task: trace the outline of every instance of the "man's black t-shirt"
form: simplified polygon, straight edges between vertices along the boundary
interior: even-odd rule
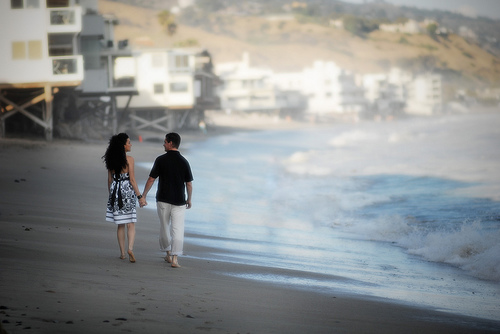
[[[156,201],[165,202],[174,205],[182,205],[186,204],[185,191],[185,182],[189,182],[193,181],[192,173],[188,161],[181,155],[179,151],[171,150],[166,153],[156,158],[155,162],[149,176],[155,178],[159,177],[158,188],[156,196]]]

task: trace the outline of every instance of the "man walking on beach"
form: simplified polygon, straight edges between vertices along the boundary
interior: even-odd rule
[[[180,135],[176,133],[169,133],[165,136],[164,145],[166,153],[156,158],[144,188],[143,197],[144,205],[146,205],[145,199],[155,180],[159,177],[158,189],[156,194],[157,210],[160,222],[160,232],[159,241],[161,251],[166,251],[165,261],[169,262],[173,268],[179,268],[178,258],[183,252],[185,210],[191,208],[192,186],[193,177],[189,163],[178,151],[180,145],[181,139]],[[187,191],[187,199],[184,195]]]

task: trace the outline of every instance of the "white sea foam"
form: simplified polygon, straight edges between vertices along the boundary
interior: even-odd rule
[[[466,270],[471,275],[478,278],[500,282],[500,230],[493,230],[486,228],[478,221],[466,222],[454,227],[448,225],[430,227],[411,220],[398,216],[383,216],[373,221],[363,221],[349,222],[347,229],[359,236],[371,240],[390,242],[406,249],[408,253],[416,255],[430,261],[450,264]]]

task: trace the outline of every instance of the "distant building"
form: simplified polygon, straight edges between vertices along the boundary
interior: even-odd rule
[[[368,74],[363,76],[363,86],[365,90],[365,95],[369,103],[369,107],[368,114],[377,117],[391,117],[403,113],[417,115],[432,115],[442,112],[442,79],[440,75],[427,73],[427,74],[414,75],[410,73],[397,68],[393,68],[387,73]]]
[[[411,73],[406,72],[397,68],[393,68],[387,73],[367,74],[362,76],[362,82],[365,92],[365,96],[368,101],[367,116],[376,118],[379,117],[389,118],[395,116],[404,112],[407,98],[407,85],[411,82],[412,78]]]
[[[418,34],[422,32],[422,29],[421,25],[416,21],[411,19],[404,23],[384,24],[380,24],[379,29],[379,30],[384,31],[396,33]]]
[[[429,25],[434,24],[437,26],[437,34],[445,35],[450,33],[450,31],[443,27],[439,27],[439,25],[436,21],[428,19],[418,22],[412,19],[410,19],[403,23],[381,24],[379,26],[379,30],[389,32],[395,33],[418,34],[426,32]]]
[[[227,111],[260,112],[268,112],[279,111],[280,106],[278,101],[277,92],[273,84],[272,79],[274,73],[271,69],[263,68],[251,67],[248,53],[245,53],[241,61],[237,62],[220,63],[216,65],[216,72],[222,81],[221,86],[217,89],[221,100],[221,108]]]
[[[342,19],[337,19],[335,20],[330,20],[329,22],[330,26],[332,26],[338,29],[344,29],[344,23]]]
[[[406,111],[408,114],[423,115],[431,115],[440,113],[442,110],[442,79],[441,75],[428,73],[426,74],[417,75],[407,86],[408,96],[406,107]]]
[[[217,68],[217,73],[224,82],[219,91],[222,108],[228,110],[237,110],[246,112],[257,111],[276,111],[282,114],[292,114],[296,116],[303,112],[308,116],[321,118],[350,115],[357,115],[364,110],[366,103],[362,88],[357,86],[353,75],[341,69],[332,62],[317,61],[310,67],[306,68],[299,72],[287,73],[276,73],[269,69],[249,67],[248,55],[244,55],[242,62],[219,64]]]
[[[278,74],[271,70],[266,68],[251,67],[248,53],[244,53],[242,61],[218,64],[216,70],[223,83],[219,88],[219,93],[221,100],[221,109],[228,111],[255,112],[272,113],[282,117],[301,118],[303,113],[307,107],[307,99],[301,91],[302,87],[300,80],[295,73],[282,73]],[[289,85],[289,80],[300,82],[295,85]]]
[[[458,30],[458,34],[462,37],[469,40],[477,40],[477,36],[475,32],[474,34],[474,31],[468,27],[464,26],[460,26]]]
[[[283,73],[274,73],[271,80],[277,92],[277,95],[280,107],[280,116],[288,116],[299,119],[303,117],[305,112],[308,110],[309,102],[308,98],[303,91],[303,77],[302,72],[287,72]]]
[[[301,92],[308,97],[308,114],[313,116],[326,117],[344,115],[352,115],[357,116],[365,110],[367,101],[364,96],[363,88],[356,84],[354,75],[342,69],[332,62],[315,61],[312,67],[305,68],[302,73],[302,85]]]

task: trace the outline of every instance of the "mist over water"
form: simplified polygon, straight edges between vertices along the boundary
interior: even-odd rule
[[[333,293],[360,293],[470,315],[500,320],[500,152],[500,113],[446,116],[437,118],[412,119],[389,122],[363,122],[356,124],[339,124],[311,129],[247,132],[216,137],[192,145],[185,153],[192,166],[195,179],[193,209],[188,212],[186,228],[189,242],[213,248],[212,253],[197,256],[217,261],[227,261],[251,265],[244,277]],[[285,269],[282,275],[267,275],[251,270],[252,265]]]

